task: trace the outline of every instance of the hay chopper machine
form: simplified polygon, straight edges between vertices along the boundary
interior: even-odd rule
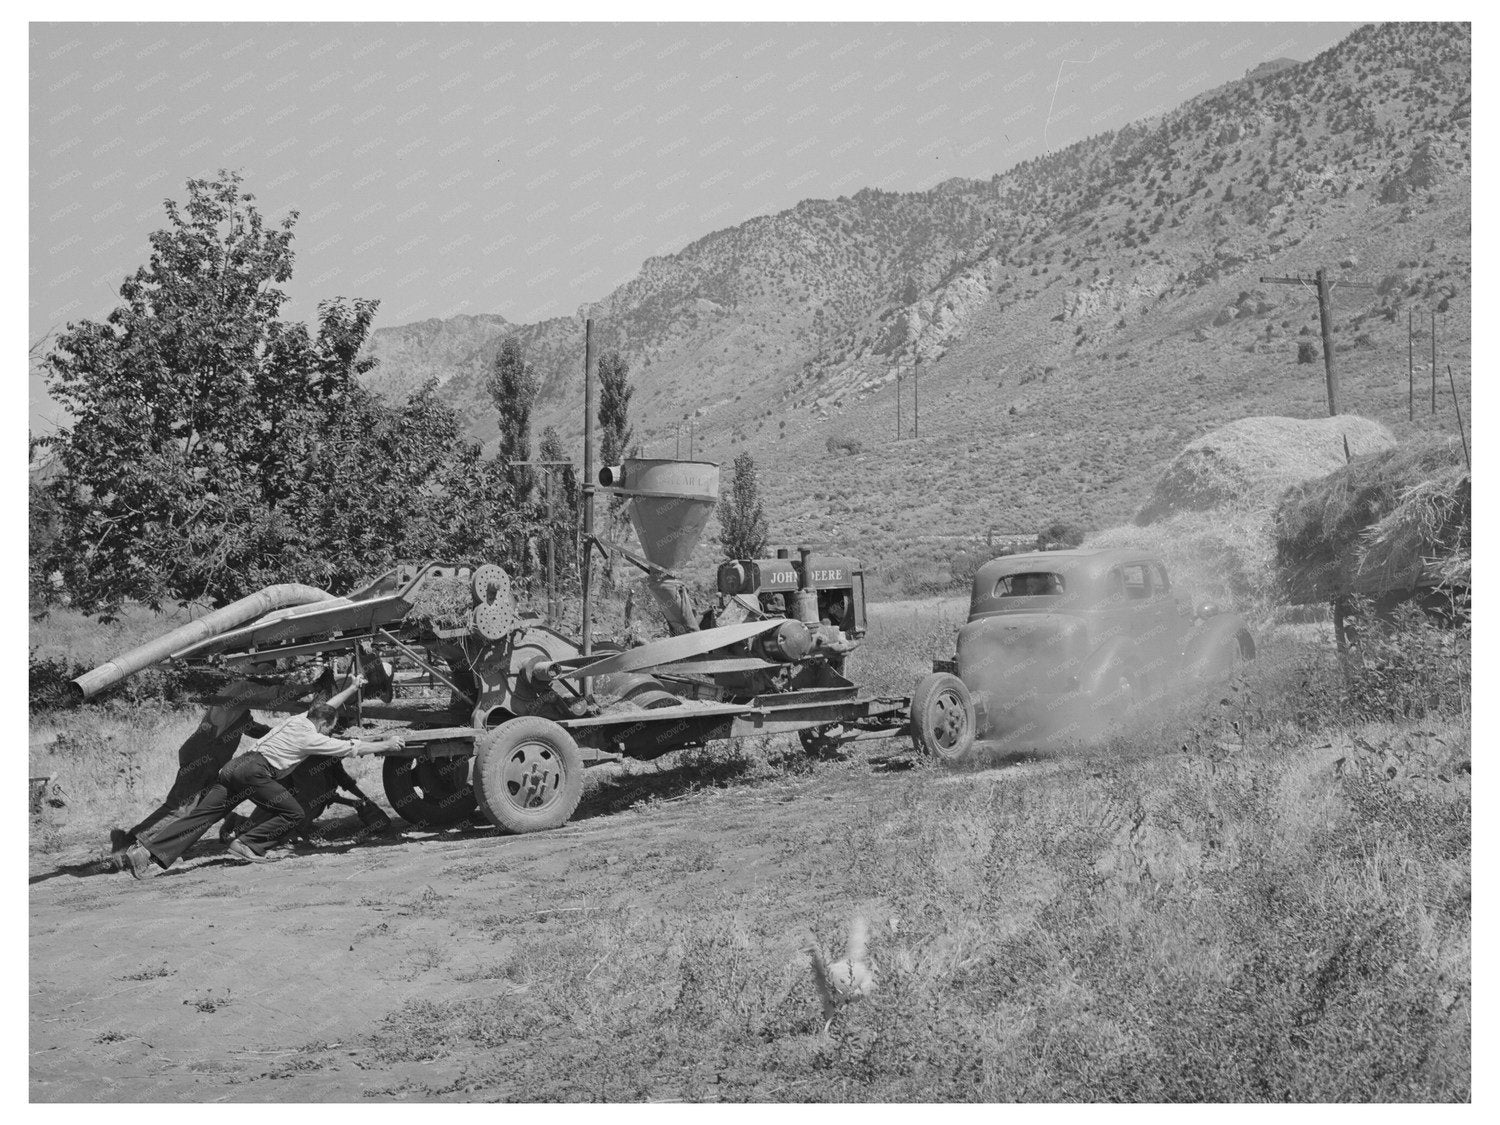
[[[199,731],[228,730],[249,710],[298,711],[361,675],[367,681],[352,703],[357,725],[400,729],[406,746],[383,754],[384,791],[396,813],[417,826],[435,828],[465,823],[480,809],[494,826],[518,833],[556,828],[569,820],[579,801],[586,766],[627,758],[645,760],[715,740],[796,732],[810,751],[857,738],[897,735],[907,723],[908,699],[872,697],[843,675],[845,660],[866,633],[863,573],[856,559],[782,550],[775,558],[727,561],[718,570],[718,604],[700,621],[678,573],[689,558],[718,499],[719,468],[710,462],[631,458],[593,474],[592,363],[586,360],[584,548],[606,550],[593,536],[593,498],[600,493],[625,497],[645,558],[621,552],[644,572],[673,635],[633,647],[594,643],[588,567],[584,567],[582,637],[570,637],[516,604],[507,572],[498,565],[403,564],[343,597],[295,583],[267,587],[116,658],[73,681],[84,700],[144,668],[164,661],[218,674],[223,686],[202,701],[208,708]],[[426,684],[442,688],[413,698]]]

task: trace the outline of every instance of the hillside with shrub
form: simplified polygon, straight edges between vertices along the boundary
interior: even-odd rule
[[[763,462],[773,539],[838,544],[885,568],[925,560],[978,533],[1034,532],[1058,518],[1096,528],[1127,522],[1147,499],[1165,464],[1191,440],[1237,417],[1326,415],[1316,302],[1310,289],[1260,283],[1261,276],[1309,275],[1318,265],[1376,288],[1333,288],[1335,358],[1344,384],[1340,408],[1378,421],[1397,433],[1455,430],[1444,365],[1451,363],[1467,414],[1470,332],[1471,30],[1460,24],[1395,24],[1364,27],[1310,61],[1259,68],[1164,115],[1086,140],[983,181],[951,180],[923,193],[865,190],[833,200],[815,200],[708,235],[673,255],[647,260],[638,276],[577,316],[521,326],[488,322],[486,340],[443,353],[441,394],[483,439],[493,435],[482,379],[504,333],[518,334],[541,379],[538,413],[574,447],[581,441],[583,315],[594,316],[602,345],[623,352],[636,384],[637,436],[648,454],[673,455],[676,426],[692,415],[697,456],[726,463],[747,448]],[[367,378],[374,388],[407,386],[423,351],[410,327],[374,329],[370,352],[383,361]],[[1417,412],[1407,423],[1407,314],[1416,321]],[[1439,390],[1429,402],[1430,316],[1439,330]],[[904,398],[902,437],[895,436],[897,393]],[[913,389],[920,390],[919,429],[913,434]]]

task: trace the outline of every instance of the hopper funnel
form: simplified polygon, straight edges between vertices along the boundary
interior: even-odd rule
[[[657,459],[626,458],[621,465],[602,468],[598,476],[603,491],[631,498],[631,520],[647,561],[662,570],[677,571],[690,559],[719,496],[719,465],[709,462]]]

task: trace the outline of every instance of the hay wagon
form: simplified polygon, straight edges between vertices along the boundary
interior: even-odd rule
[[[676,571],[688,560],[718,496],[719,469],[704,462],[630,459],[600,473],[601,490],[625,497],[646,558],[636,560],[674,635],[633,647],[587,644],[518,606],[507,571],[497,565],[462,566],[433,562],[400,566],[341,598],[298,584],[269,587],[109,662],[74,681],[79,697],[87,699],[147,665],[169,661],[215,676],[220,686],[205,698],[204,729],[230,730],[250,709],[294,711],[362,679],[351,722],[360,729],[400,730],[405,746],[382,754],[384,791],[396,813],[422,827],[455,826],[481,811],[495,826],[515,833],[552,829],[568,821],[578,805],[586,767],[625,758],[645,760],[713,740],[796,733],[810,749],[894,732],[905,726],[908,700],[870,695],[844,675],[846,659],[866,634],[863,573],[857,560],[805,551],[759,560],[732,560],[719,568],[717,604],[701,619]]]

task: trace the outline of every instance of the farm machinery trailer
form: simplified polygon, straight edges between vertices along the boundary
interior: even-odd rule
[[[480,811],[497,827],[519,833],[559,827],[571,817],[580,799],[586,766],[628,758],[644,760],[714,740],[796,732],[810,750],[848,739],[898,734],[907,723],[908,699],[870,696],[844,675],[846,659],[866,633],[863,574],[856,559],[784,552],[772,559],[726,561],[718,571],[718,604],[701,618],[677,575],[696,545],[718,497],[719,469],[701,461],[631,459],[600,472],[598,491],[626,497],[645,558],[626,557],[642,569],[674,635],[633,647],[591,644],[560,631],[517,604],[507,571],[492,562],[472,567],[433,562],[400,566],[341,598],[298,584],[269,587],[115,659],[73,681],[81,698],[88,698],[144,667],[164,661],[215,674],[219,685],[205,700],[204,731],[227,729],[249,709],[296,711],[359,676],[366,681],[352,705],[357,725],[401,729],[406,746],[384,754],[383,783],[390,805],[407,821],[423,827],[456,826]]]

